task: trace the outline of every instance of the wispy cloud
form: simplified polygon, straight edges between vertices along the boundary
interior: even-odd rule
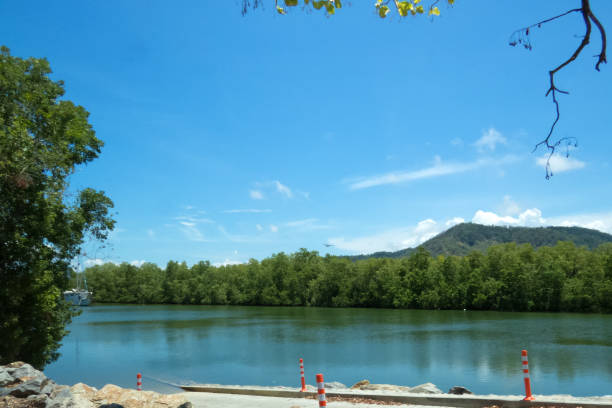
[[[196,224],[200,224],[205,223],[207,224],[214,223],[214,221],[208,218],[205,218],[193,216],[183,215],[184,216],[179,216],[172,218],[175,220],[179,221],[179,223],[186,222]]]
[[[270,209],[231,209],[233,210],[228,210],[222,211],[225,213],[269,213],[273,211]]]
[[[264,227],[263,229],[262,225],[258,224],[255,225],[257,226],[255,226],[258,231],[263,231]]]
[[[488,151],[493,152],[498,144],[507,144],[507,140],[500,132],[493,128],[491,128],[486,131],[484,131],[482,135],[474,144],[480,152]]]
[[[262,200],[264,197],[263,193],[259,190],[250,190],[249,193],[251,198],[255,200]]]
[[[317,218],[309,218],[305,219],[287,222],[283,224],[285,227],[294,228],[304,231],[309,231],[330,229],[331,227],[329,225],[319,224]]]
[[[188,240],[198,242],[205,242],[206,240],[204,236],[197,226],[196,223],[192,222],[184,221],[180,221],[179,224],[180,225],[179,229],[185,236]]]
[[[264,191],[267,196],[275,194],[279,194],[284,197],[288,199],[292,199],[298,197],[309,199],[310,193],[305,191],[297,190],[293,190],[288,186],[282,183],[278,180],[272,180],[274,181],[258,182],[254,183],[258,190],[250,190],[250,194],[251,198],[256,199],[264,199]]]
[[[278,232],[279,229],[278,226],[274,225],[270,225],[269,227],[270,231],[275,233]]]
[[[291,190],[288,186],[284,185],[277,180],[273,182],[275,186],[277,191],[288,198],[292,198],[293,194]]]
[[[579,169],[584,168],[586,164],[579,160],[573,158],[555,154],[550,159],[550,168],[553,173],[559,173]],[[536,158],[536,164],[542,167],[546,167],[548,160],[548,156]]]
[[[417,180],[437,177],[462,173],[478,169],[487,166],[506,164],[518,160],[515,156],[508,155],[500,158],[482,158],[472,162],[462,163],[444,163],[436,156],[433,166],[418,170],[408,171],[393,172],[375,176],[358,179],[351,181],[349,187],[352,190],[358,190],[383,185],[404,183]]]
[[[232,242],[240,242],[240,243],[252,241],[253,240],[248,237],[243,235],[232,234],[227,231],[224,226],[218,226],[218,230],[222,233],[223,236]]]

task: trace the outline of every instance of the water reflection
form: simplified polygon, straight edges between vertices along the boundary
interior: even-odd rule
[[[529,349],[531,374],[536,393],[572,393],[576,395],[606,394],[612,379],[612,316],[598,315],[499,313],[493,312],[429,311],[305,308],[172,306],[135,306],[113,305],[88,307],[71,325],[72,333],[65,339],[60,360],[46,368],[47,374],[61,383],[86,382],[98,387],[108,382],[133,387],[135,373],[139,371],[152,377],[179,382],[189,381],[233,384],[298,385],[297,358],[304,357],[308,382],[312,384],[314,372],[324,372],[327,378],[349,384],[368,377],[372,382],[412,385],[432,381],[445,390],[454,385],[464,385],[479,393],[521,393],[520,349]],[[151,380],[144,388],[163,389],[161,384]]]

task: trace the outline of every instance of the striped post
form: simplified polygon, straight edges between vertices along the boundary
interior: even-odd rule
[[[299,360],[300,366],[301,384],[301,392],[305,392],[306,391],[306,387],[304,373],[303,359],[301,357]]]
[[[526,398],[525,396],[524,400],[531,401],[536,399],[532,396],[531,390],[529,372],[528,363],[528,359],[527,350],[522,350],[521,354],[522,356],[522,365],[524,376],[525,392]]]
[[[319,407],[326,407],[326,401],[324,385],[324,381],[323,374],[316,374],[317,390],[318,395]]]
[[[142,377],[141,373],[138,373],[137,376],[137,390],[140,391],[142,390]]]

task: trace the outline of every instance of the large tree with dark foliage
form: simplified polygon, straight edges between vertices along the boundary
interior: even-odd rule
[[[96,136],[88,120],[89,113],[83,108],[61,98],[64,94],[63,83],[49,79],[51,71],[49,64],[45,59],[23,59],[12,56],[6,47],[0,49],[0,365],[20,359],[40,368],[58,357],[59,343],[67,332],[65,328],[74,314],[62,297],[62,291],[66,286],[70,262],[78,255],[83,242],[88,239],[105,239],[114,225],[109,213],[113,203],[104,193],[88,188],[76,192],[69,189],[68,179],[77,166],[85,164],[98,157],[103,144]]]

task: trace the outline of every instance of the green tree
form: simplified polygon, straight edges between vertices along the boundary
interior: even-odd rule
[[[3,46],[0,50],[0,283],[0,364],[18,360],[26,361],[39,368],[58,358],[59,343],[66,333],[66,325],[74,314],[62,297],[62,290],[67,286],[70,261],[78,255],[83,241],[91,239],[105,239],[114,226],[108,210],[113,206],[112,201],[101,192],[89,188],[68,194],[68,179],[77,166],[85,164],[98,157],[103,143],[97,138],[88,120],[88,112],[82,107],[60,98],[64,95],[63,82],[49,79],[51,71],[49,64],[45,59],[23,59],[11,56],[7,48]]]

